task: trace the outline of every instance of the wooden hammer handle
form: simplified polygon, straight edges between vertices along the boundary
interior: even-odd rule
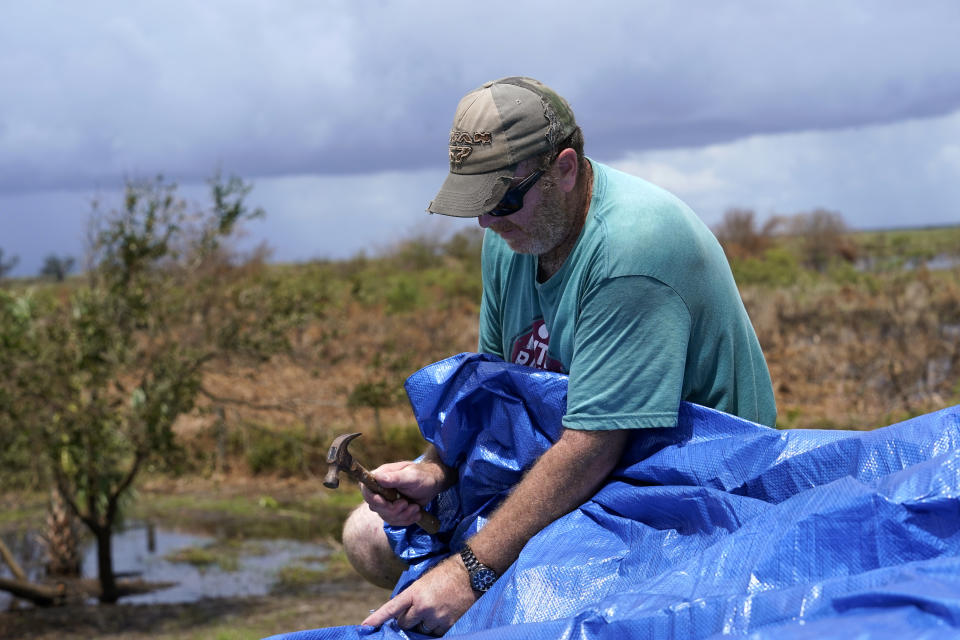
[[[391,488],[383,487],[369,471],[359,464],[355,462],[354,476],[357,481],[362,484],[375,493],[389,501],[393,502],[401,498],[412,504],[416,504],[416,501],[406,496],[395,489]],[[437,532],[440,528],[440,524],[437,518],[420,507],[419,517],[417,523],[422,528],[428,533],[432,534]]]
[[[370,472],[358,463],[356,466],[356,480],[364,485],[373,492],[383,497],[387,500],[392,502],[397,500],[403,496],[396,489],[383,487]]]

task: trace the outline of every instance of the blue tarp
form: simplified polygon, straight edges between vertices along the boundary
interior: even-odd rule
[[[871,431],[772,429],[686,402],[676,429],[637,430],[618,468],[596,496],[531,539],[514,565],[446,634],[467,639],[645,638],[693,639],[735,636],[759,639],[939,638],[960,636],[960,406]],[[422,369],[407,381],[407,391],[425,439],[437,446],[446,462],[461,469],[460,482],[429,506],[444,525],[434,538],[415,528],[388,528],[388,537],[412,566],[397,585],[397,592],[476,531],[522,473],[559,435],[566,394],[566,376],[504,363],[488,356],[462,354]],[[399,629],[393,621],[379,629],[357,626],[288,633],[273,639],[293,640],[425,638]]]

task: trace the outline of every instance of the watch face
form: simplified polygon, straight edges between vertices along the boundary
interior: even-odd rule
[[[486,568],[480,568],[470,573],[470,579],[472,588],[476,591],[481,592],[487,592],[497,579],[497,575],[493,570]]]

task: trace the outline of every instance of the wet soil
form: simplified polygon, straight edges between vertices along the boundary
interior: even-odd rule
[[[389,597],[389,592],[369,585],[358,579],[327,585],[323,593],[294,596],[269,596],[245,598],[213,598],[185,604],[141,605],[78,605],[41,609],[25,609],[0,613],[0,638],[11,640],[75,640],[86,639],[135,640],[162,638],[258,637],[304,629],[357,624]]]
[[[357,624],[389,597],[389,591],[367,584],[343,561],[323,580],[277,590],[266,596],[214,597],[186,603],[124,604],[122,599],[117,605],[79,604],[45,608],[23,607],[0,612],[0,639],[63,640],[97,639],[118,640],[196,640],[212,638],[219,640],[254,640],[276,634],[305,629]],[[337,530],[351,504],[327,504],[319,482],[235,479],[211,481],[194,478],[174,481],[161,479],[142,484],[137,502],[150,513],[153,495],[186,500],[185,504],[173,503],[177,510],[174,518],[168,505],[158,514],[161,522],[175,519],[177,526],[188,525],[216,536],[232,536],[238,528],[249,534],[255,525],[272,524],[279,536],[292,539],[311,539],[335,548],[339,545],[329,532]],[[250,512],[230,513],[222,501],[232,510],[248,501],[254,505]],[[23,502],[7,494],[1,502],[14,501],[22,506]],[[343,500],[343,494],[337,494],[332,501]],[[17,520],[34,519],[33,514]],[[284,530],[296,535],[281,535]],[[297,523],[308,522],[306,528]]]

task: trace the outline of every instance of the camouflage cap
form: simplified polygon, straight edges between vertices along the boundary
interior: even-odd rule
[[[476,217],[492,209],[506,193],[519,162],[551,151],[577,128],[572,110],[566,101],[547,86],[534,79],[526,77],[507,77],[495,81],[487,82],[461,99],[455,114],[449,142],[450,173],[436,196],[426,210],[430,212],[459,217]]]

